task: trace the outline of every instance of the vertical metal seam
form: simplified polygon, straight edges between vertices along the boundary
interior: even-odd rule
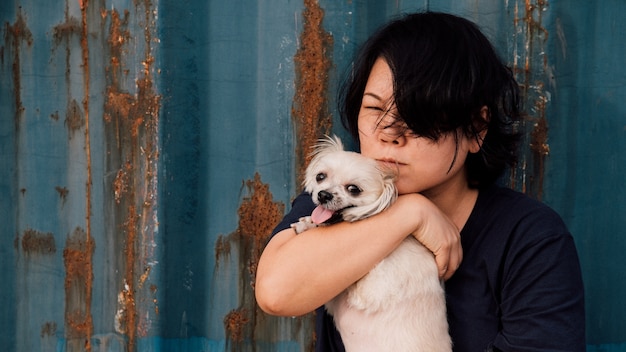
[[[89,0],[79,0],[81,13],[81,41],[83,70],[84,92],[83,105],[85,120],[85,148],[87,168],[86,195],[86,244],[92,243],[91,222],[91,207],[92,173],[90,135],[89,100],[90,84],[89,47],[87,23],[87,9],[89,5]],[[93,321],[91,315],[93,268],[92,262],[93,250],[88,250],[86,254],[87,272],[85,287],[86,292],[85,303],[85,318],[88,324],[87,329],[86,343],[85,347],[88,352],[91,351],[91,337],[93,334]]]

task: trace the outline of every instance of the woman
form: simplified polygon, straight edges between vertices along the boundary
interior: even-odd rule
[[[445,281],[450,331],[455,351],[579,351],[585,350],[583,289],[578,259],[572,237],[558,215],[546,206],[519,193],[494,185],[505,168],[515,162],[517,135],[515,127],[520,118],[518,88],[511,72],[500,60],[489,42],[473,23],[452,15],[428,12],[405,16],[386,25],[368,40],[360,52],[342,95],[341,113],[344,124],[358,142],[361,153],[397,170],[398,200],[387,211],[362,221],[320,227],[296,236],[289,224],[310,213],[314,206],[309,195],[302,194],[294,202],[290,212],[277,227],[259,262],[256,286],[257,300],[261,308],[271,314],[286,316],[302,315],[318,308],[363,276],[409,235],[414,236],[434,253],[441,277]],[[333,320],[321,308],[317,313],[317,351],[342,350],[341,339],[334,329]]]

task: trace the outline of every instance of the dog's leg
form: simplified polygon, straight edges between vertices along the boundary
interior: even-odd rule
[[[301,217],[298,222],[294,223],[293,223],[289,226],[294,229],[297,235],[307,230],[317,227],[318,225],[312,221],[311,216],[307,216],[305,217]]]

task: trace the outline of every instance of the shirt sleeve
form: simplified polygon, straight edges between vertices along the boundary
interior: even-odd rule
[[[494,342],[494,349],[504,351],[585,351],[585,329],[584,292],[579,261],[573,239],[564,227],[549,216],[547,220],[535,219],[528,221],[528,228],[520,226],[518,234],[525,234],[517,237],[518,243],[511,243],[509,248],[514,248],[503,259],[500,298],[501,321],[502,327]],[[545,231],[546,228],[559,231],[551,234],[541,233],[537,236],[538,231]]]
[[[277,233],[290,227],[291,224],[296,222],[302,217],[310,215],[315,207],[310,194],[303,191],[301,194],[296,197],[292,203],[291,209],[283,218],[280,223],[276,226],[272,232],[270,239]]]

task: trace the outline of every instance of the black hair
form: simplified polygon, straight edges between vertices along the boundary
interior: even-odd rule
[[[412,134],[436,140],[443,134],[453,132],[456,139],[458,130],[480,141],[482,149],[477,153],[471,153],[466,160],[469,186],[478,187],[494,183],[508,165],[515,165],[519,135],[515,128],[520,117],[519,87],[510,69],[502,62],[489,41],[475,24],[468,20],[449,14],[430,12],[405,15],[387,24],[376,32],[364,43],[342,88],[338,100],[342,123],[358,143],[358,117],[364,91],[371,69],[378,58],[383,58],[391,69],[394,83],[394,101],[399,119],[406,125]],[[481,115],[482,107],[488,107],[487,122]],[[487,128],[487,133],[484,140],[480,139],[479,132]]]

